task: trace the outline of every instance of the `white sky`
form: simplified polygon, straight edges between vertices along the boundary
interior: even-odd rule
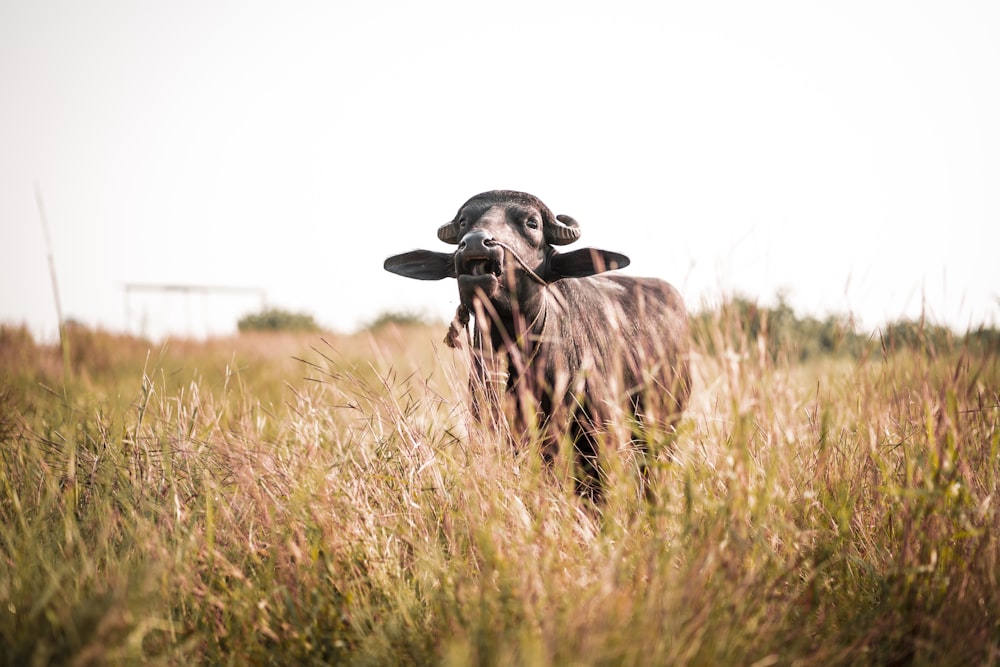
[[[582,222],[582,242],[624,252],[632,258],[629,274],[661,276],[679,286],[692,307],[735,291],[770,302],[781,289],[802,313],[852,312],[869,326],[922,312],[959,329],[1000,319],[1000,1],[762,2],[378,2],[252,3],[0,0],[0,322],[26,322],[40,335],[54,336],[56,316],[33,183],[39,182],[47,211],[65,314],[88,324],[155,335],[233,331],[238,314],[260,307],[257,296],[132,296],[126,309],[125,283],[176,283],[260,287],[271,305],[312,313],[321,324],[347,331],[387,309],[417,309],[449,319],[457,302],[456,284],[411,281],[382,271],[384,257],[417,247],[447,250],[434,233],[470,195],[497,187],[526,190]]]

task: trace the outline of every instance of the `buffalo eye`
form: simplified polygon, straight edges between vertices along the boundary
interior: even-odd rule
[[[460,229],[465,229],[468,225],[467,221],[464,217],[459,220],[459,225]]]
[[[525,222],[526,226],[531,229],[536,229],[539,227],[539,223],[537,219],[532,217],[533,218],[528,218]]]

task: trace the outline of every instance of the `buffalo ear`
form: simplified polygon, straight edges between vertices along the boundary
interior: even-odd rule
[[[593,248],[584,248],[564,253],[554,253],[549,260],[546,279],[552,281],[564,278],[573,278],[586,277],[607,271],[627,267],[630,263],[630,259],[626,256],[619,253]]]
[[[416,250],[387,258],[384,263],[384,270],[406,277],[421,280],[438,280],[449,277],[456,277],[453,254],[437,252],[428,250]]]

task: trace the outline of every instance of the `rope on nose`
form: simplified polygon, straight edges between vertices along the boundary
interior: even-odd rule
[[[528,274],[531,278],[541,285],[546,286],[548,283],[542,278],[509,246],[501,242],[494,239],[488,239],[484,241],[484,245],[488,246],[499,246],[509,253],[521,266]]]

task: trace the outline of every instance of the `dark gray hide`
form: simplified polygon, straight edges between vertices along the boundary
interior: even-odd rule
[[[473,315],[483,343],[474,350],[472,389],[481,388],[497,360],[507,369],[506,392],[514,434],[541,430],[545,457],[555,457],[561,437],[566,433],[573,442],[581,472],[578,489],[587,496],[599,492],[600,471],[597,465],[597,446],[612,424],[626,422],[632,431],[653,427],[671,429],[685,408],[690,391],[688,320],[681,297],[671,285],[659,279],[597,274],[628,265],[629,259],[622,254],[588,248],[562,253],[552,247],[573,242],[580,236],[577,223],[567,216],[556,216],[535,196],[513,191],[492,191],[475,196],[462,206],[455,218],[438,230],[440,240],[458,245],[454,253],[418,250],[387,258],[384,269],[407,277],[426,280],[457,278],[461,303],[457,320]]]

